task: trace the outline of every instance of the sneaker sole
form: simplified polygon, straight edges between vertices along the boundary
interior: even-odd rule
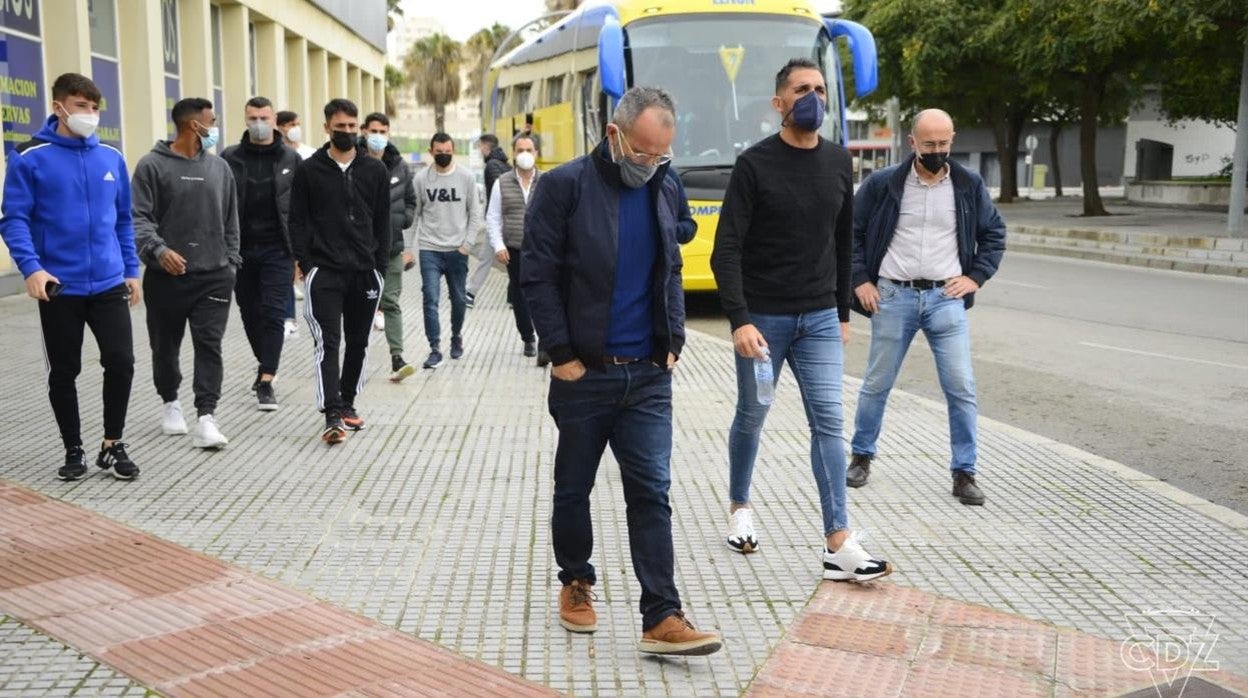
[[[218,442],[211,442],[203,441],[197,438],[193,440],[193,447],[206,450],[219,450],[227,446],[229,442],[228,439]]]
[[[345,432],[330,432],[328,433],[323,433],[321,437],[322,441],[327,445],[331,446],[341,444],[346,438]]]
[[[638,643],[638,651],[648,654],[676,656],[703,656],[712,654],[720,650],[723,644],[719,638],[699,641],[683,643],[671,643],[643,640]]]
[[[985,497],[981,497],[977,499],[960,497],[956,491],[953,491],[952,496],[959,499],[960,503],[970,506],[982,506],[987,498]]]
[[[262,412],[271,412],[279,410],[279,405],[275,403],[271,404],[262,404],[258,404],[258,410]]]
[[[185,435],[189,433],[189,429],[186,427],[182,427],[179,429],[172,429],[162,426],[161,430],[164,435]]]
[[[852,572],[844,572],[824,570],[823,575],[823,579],[828,581],[845,582],[864,582],[869,581],[893,574],[894,568],[891,563],[886,563],[885,571],[866,575],[858,575]]]
[[[398,383],[413,375],[417,371],[412,365],[405,365],[397,371],[392,373],[389,379],[391,382]]]
[[[559,622],[562,627],[569,632],[585,634],[595,632],[598,627],[596,623],[591,625],[578,625],[560,618]]]
[[[356,432],[364,430],[366,425],[362,423],[354,426],[349,424],[344,424],[346,430],[349,431]]]
[[[73,475],[63,475],[59,473],[57,475],[57,479],[61,481],[70,482],[79,480],[85,477],[86,472],[81,473]]]
[[[441,361],[434,364],[426,364],[422,367],[427,370],[432,370],[436,369],[444,363]]]
[[[119,474],[114,470],[110,470],[113,477],[118,480],[125,481],[129,481],[133,480],[137,477],[137,473],[129,475],[123,475]]]
[[[457,355],[452,354],[450,358],[453,360],[459,360],[463,358],[463,354]]]
[[[846,480],[846,486],[853,488],[860,488],[866,485],[869,482],[866,480],[854,481]]]
[[[729,541],[726,541],[726,545],[731,550],[743,554],[751,554],[758,551],[758,543],[751,544],[747,542],[740,547],[738,547]]]

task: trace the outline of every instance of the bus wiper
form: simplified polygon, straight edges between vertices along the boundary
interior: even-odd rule
[[[684,167],[679,166],[676,168],[679,174],[683,175],[692,172],[702,172],[731,171],[735,165],[728,163],[719,163],[721,164],[700,165]]]

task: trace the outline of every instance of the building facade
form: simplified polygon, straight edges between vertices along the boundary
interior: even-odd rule
[[[51,111],[51,85],[57,76],[68,71],[91,76],[103,93],[99,139],[121,150],[131,166],[172,130],[168,111],[182,97],[201,96],[213,100],[221,129],[221,148],[237,141],[244,131],[242,116],[245,101],[256,94],[269,97],[277,108],[299,112],[309,142],[320,144],[323,105],[333,97],[348,97],[365,112],[383,109],[387,27],[385,0],[0,0],[0,113],[4,156],[39,129]],[[20,288],[21,280],[11,269],[11,260],[0,242],[0,294]]]

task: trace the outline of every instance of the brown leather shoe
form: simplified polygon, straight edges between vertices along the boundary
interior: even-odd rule
[[[873,458],[872,456],[863,454],[853,454],[851,461],[846,474],[846,486],[857,488],[866,485],[869,477],[870,469],[870,464]]]
[[[560,613],[560,625],[570,632],[581,633],[591,633],[597,630],[596,613],[593,608],[592,603],[595,598],[591,584],[582,580],[575,580],[570,584],[563,586],[559,597]]]
[[[953,474],[953,488],[952,492],[953,496],[958,497],[961,503],[965,505],[983,505],[985,500],[985,496],[975,482],[975,475],[960,471]]]
[[[656,626],[644,632],[638,646],[639,651],[644,653],[666,655],[695,656],[709,655],[721,649],[722,642],[719,636],[713,633],[698,632],[681,611],[666,618]]]

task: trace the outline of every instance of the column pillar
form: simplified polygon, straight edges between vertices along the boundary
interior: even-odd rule
[[[45,0],[40,5],[44,30],[44,50],[48,98],[51,99],[50,90],[52,82],[61,74],[71,72],[91,76],[91,50],[88,0]]]
[[[256,22],[256,35],[257,89],[259,94],[269,98],[275,104],[284,104],[288,102],[286,59],[287,58],[285,29],[274,21]]]
[[[309,71],[308,48],[306,38],[288,35],[285,42],[286,54],[287,86],[287,98],[284,104],[278,106],[279,110],[284,109],[294,111],[302,116],[310,110],[309,88]]]
[[[212,57],[212,26],[209,0],[178,0],[177,9],[179,20],[180,69],[183,97],[199,97],[212,100],[214,88]],[[123,43],[130,40],[129,26],[123,23],[121,29]],[[214,105],[219,116],[224,112],[224,105]],[[118,6],[132,4],[126,0],[118,0]]]
[[[120,45],[121,94],[125,106],[123,113],[125,157],[131,168],[149,151],[155,141],[166,137],[168,116],[165,109],[163,31],[161,5],[154,0],[146,2],[117,2],[118,19],[122,34]]]
[[[250,10],[244,5],[220,5],[223,60],[222,86],[225,100],[230,109],[237,111],[237,118],[241,119],[243,108],[247,100],[254,96],[250,94],[251,59],[249,36]]]

